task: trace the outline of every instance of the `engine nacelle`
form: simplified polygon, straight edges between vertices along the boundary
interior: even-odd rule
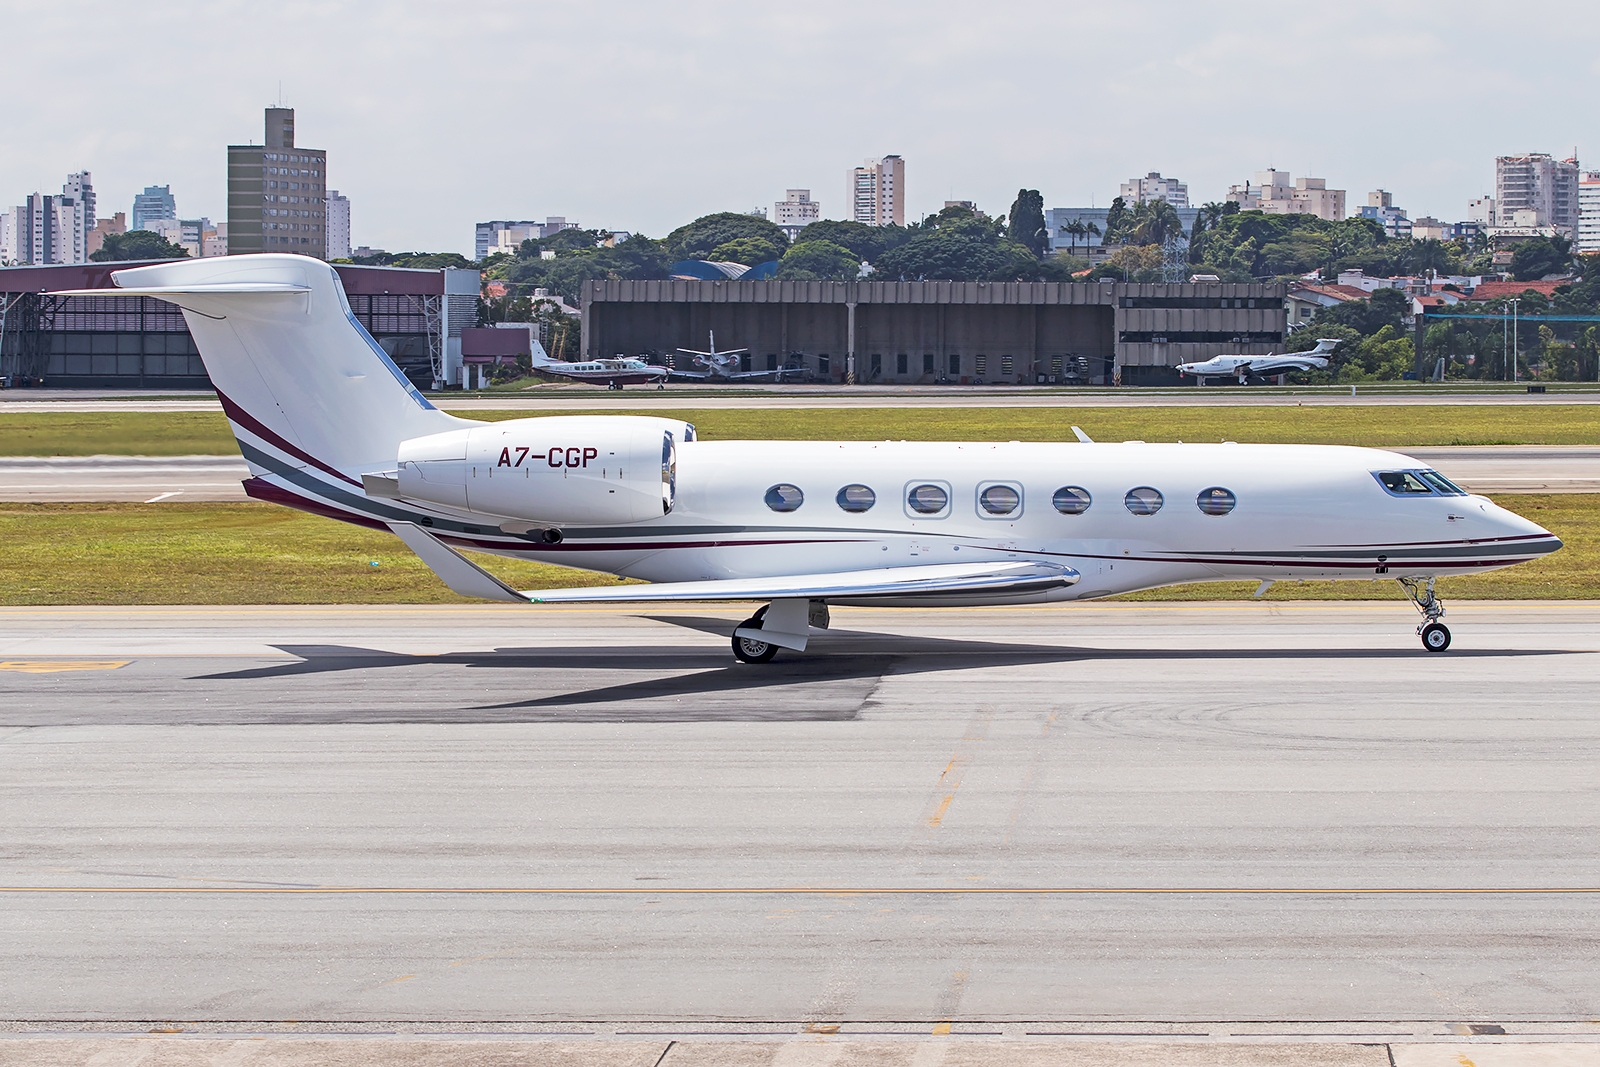
[[[478,514],[557,527],[572,524],[616,524],[642,521],[670,512],[676,488],[676,450],[678,442],[694,440],[693,426],[679,421],[650,417],[620,416],[555,416],[495,422],[403,441],[398,450],[397,495]]]

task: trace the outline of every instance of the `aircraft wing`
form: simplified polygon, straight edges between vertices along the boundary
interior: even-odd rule
[[[1041,590],[1075,584],[1081,576],[1072,568],[1057,564],[1014,560],[1008,561],[920,565],[818,574],[525,591],[512,589],[417,524],[398,522],[388,525],[452,590],[463,596],[502,601],[543,604],[696,601],[743,601],[789,599],[872,599]]]

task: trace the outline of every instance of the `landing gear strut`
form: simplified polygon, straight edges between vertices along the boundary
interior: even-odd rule
[[[748,663],[764,663],[773,659],[777,652],[779,646],[751,636],[742,636],[737,633],[732,638],[733,653],[737,660]],[[740,624],[740,629],[759,629],[768,609],[765,605],[751,617]]]
[[[1424,617],[1416,631],[1421,639],[1425,649],[1430,652],[1442,652],[1450,648],[1451,634],[1446,626],[1438,621],[1445,613],[1444,605],[1434,595],[1435,578],[1429,577],[1426,581],[1416,578],[1399,578],[1398,582],[1408,598]]]

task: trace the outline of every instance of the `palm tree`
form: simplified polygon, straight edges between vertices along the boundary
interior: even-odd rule
[[[1077,238],[1084,235],[1086,231],[1084,224],[1081,220],[1074,219],[1063,226],[1062,229],[1065,234],[1072,238],[1071,249],[1073,255],[1075,255]]]

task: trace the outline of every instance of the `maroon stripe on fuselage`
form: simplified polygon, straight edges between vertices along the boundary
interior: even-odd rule
[[[363,484],[312,456],[285,439],[253,417],[219,390],[217,394],[227,417],[232,421],[273,446],[349,484],[359,487]]]
[[[374,518],[301,495],[281,486],[275,485],[259,477],[253,477],[241,483],[248,497],[292,508],[314,514],[378,530],[388,530],[387,525]]]

